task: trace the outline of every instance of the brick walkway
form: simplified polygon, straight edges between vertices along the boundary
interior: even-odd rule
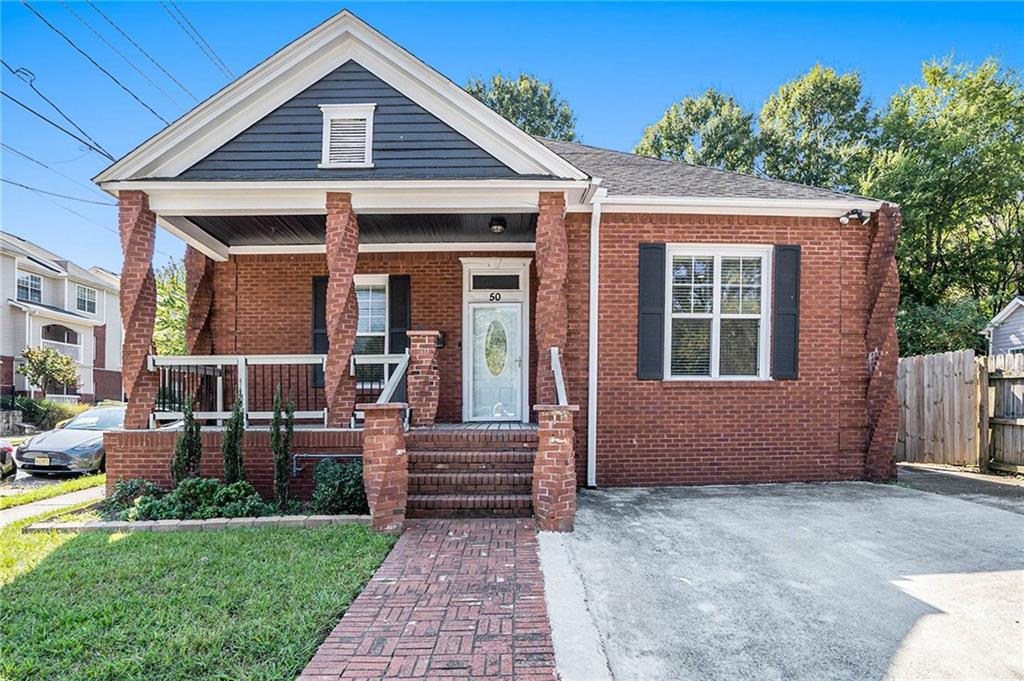
[[[474,520],[422,520],[410,522],[394,549],[317,652],[299,679],[306,681],[346,679],[418,678],[441,679],[555,679],[555,665],[533,519]]]

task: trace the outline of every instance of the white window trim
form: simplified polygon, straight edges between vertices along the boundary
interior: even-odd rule
[[[39,274],[18,269],[16,272],[15,300],[29,303],[42,304],[45,293],[44,281],[44,277]],[[18,297],[18,280],[23,276],[37,279],[39,282],[39,289],[40,295],[38,301],[32,300],[31,297],[24,299]],[[31,287],[28,288],[31,292]]]
[[[666,244],[665,317],[663,344],[664,350],[663,381],[770,381],[771,307],[772,259],[773,249],[772,245],[700,244]],[[672,308],[672,262],[674,256],[700,256],[714,256],[713,295],[713,312],[709,315],[700,315],[711,320],[711,340],[710,375],[698,376],[676,376],[671,373],[671,337],[673,315]],[[762,257],[761,315],[739,314],[722,314],[720,296],[721,261],[722,257]],[[759,374],[743,376],[719,376],[720,356],[720,321],[724,319],[761,319],[758,347],[759,351]]]
[[[383,354],[389,354],[390,348],[390,297],[389,276],[385,274],[356,274],[353,278],[353,285],[357,287],[362,286],[383,286],[385,291],[384,310],[384,332],[360,332],[357,325],[356,337],[383,337],[384,341]],[[373,382],[357,382],[357,387],[361,389],[369,389],[374,387]],[[384,381],[386,382],[390,376],[389,365],[384,365]]]
[[[367,103],[365,104],[321,104],[320,108],[323,114],[322,143],[322,157],[318,168],[373,168],[372,154],[373,126],[375,103]],[[340,118],[358,119],[362,117],[366,122],[366,132],[364,161],[360,163],[330,163],[330,131],[331,121]]]
[[[75,283],[75,305],[74,309],[78,312],[92,316],[97,316],[100,308],[99,303],[99,291],[95,288],[84,285],[85,284]],[[91,312],[86,309],[79,308],[79,294],[81,290],[88,291],[92,291],[93,295],[94,310]]]
[[[1024,345],[1016,346],[1010,347],[1006,349],[1005,354],[1024,354]]]

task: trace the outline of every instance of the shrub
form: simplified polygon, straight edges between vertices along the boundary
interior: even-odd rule
[[[362,476],[362,462],[358,460],[343,464],[333,459],[325,459],[317,465],[314,475],[314,488],[312,500],[312,507],[317,513],[333,515],[340,514],[365,514],[369,512]]]
[[[100,505],[100,512],[106,519],[120,519],[136,502],[141,496],[157,498],[165,494],[155,483],[142,479],[127,479],[115,482],[113,493]]]
[[[191,399],[183,407],[183,431],[176,441],[174,455],[171,465],[171,477],[175,488],[186,479],[198,477],[202,450],[200,430],[200,425],[194,417]]]
[[[36,426],[40,430],[50,430],[56,427],[58,423],[74,417],[92,407],[86,404],[62,404],[43,399],[38,400],[20,396],[15,399],[17,408],[22,412],[24,421]]]
[[[162,496],[142,496],[121,516],[126,520],[202,519],[218,517],[248,517],[268,515],[275,512],[274,506],[263,501],[252,486],[244,481],[227,484],[213,478],[190,478],[181,481],[173,492]]]
[[[290,464],[290,444],[294,427],[294,406],[290,401],[285,408],[284,421],[282,426],[282,396],[280,383],[277,385],[273,400],[273,413],[270,426],[271,445],[274,459],[274,474],[275,498],[279,508],[284,509],[289,505]]]
[[[240,390],[236,390],[232,414],[226,424],[221,447],[225,481],[230,484],[245,479],[242,451],[242,440],[244,432],[244,416],[242,408],[242,398]]]

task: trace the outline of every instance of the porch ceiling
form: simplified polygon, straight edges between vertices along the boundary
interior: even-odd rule
[[[452,213],[448,214],[362,214],[358,216],[360,242],[364,244],[489,242],[498,243],[521,243],[534,241],[537,215],[533,213],[494,213],[482,214]],[[324,244],[326,215],[249,215],[245,216],[187,216],[188,220],[227,246],[283,246]],[[489,228],[491,218],[503,218],[507,226],[503,234],[493,234]]]

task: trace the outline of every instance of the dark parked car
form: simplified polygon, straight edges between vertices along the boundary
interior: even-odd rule
[[[37,435],[24,442],[17,450],[15,456],[19,468],[31,474],[103,471],[105,460],[105,452],[103,446],[103,432],[123,428],[125,406],[110,406],[90,409],[78,415],[60,428]]]
[[[0,479],[1,479],[16,472],[16,468],[14,460],[14,446],[8,441],[0,438]]]

